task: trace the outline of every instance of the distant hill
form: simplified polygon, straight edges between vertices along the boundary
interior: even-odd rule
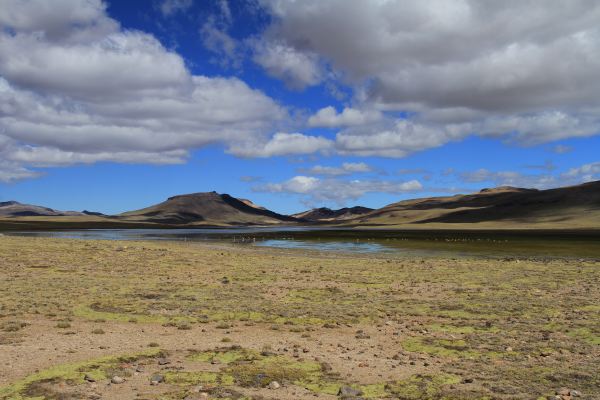
[[[15,217],[38,216],[79,216],[84,215],[84,213],[72,211],[61,211],[41,206],[20,203],[16,201],[8,201],[4,202],[0,202],[0,216],[5,217]]]
[[[308,221],[337,221],[350,219],[373,211],[375,209],[359,206],[348,208],[343,208],[336,210],[324,207],[320,208],[316,208],[292,215],[292,217]]]
[[[317,208],[289,216],[282,215],[255,204],[251,201],[213,192],[188,194],[171,197],[159,204],[114,216],[109,216],[94,212],[60,211],[45,207],[20,203],[15,201],[0,202],[0,229],[33,229],[104,228],[170,227],[186,225],[197,226],[238,226],[292,224],[319,224],[333,227],[387,227],[397,229],[573,229],[579,228],[600,229],[600,180],[575,186],[544,190],[507,187],[484,189],[476,193],[441,197],[422,198],[402,201],[374,210],[364,207],[354,207],[335,210],[327,208]]]
[[[161,203],[139,210],[127,212],[119,215],[119,219],[124,220],[150,222],[165,224],[181,224],[200,223],[206,225],[268,225],[295,222],[299,221],[296,218],[275,213],[244,199],[238,199],[227,194],[221,194],[214,192],[206,192],[174,196]]]
[[[434,225],[438,226],[456,224],[485,225],[491,227],[498,225],[522,228],[547,226],[592,227],[600,228],[600,180],[575,186],[544,190],[504,187],[485,189],[473,194],[442,197],[424,198],[397,202],[371,212],[347,222],[358,225]]]

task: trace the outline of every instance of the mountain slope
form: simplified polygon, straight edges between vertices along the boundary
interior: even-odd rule
[[[120,219],[135,221],[142,221],[172,224],[200,223],[210,225],[253,225],[276,224],[287,222],[296,222],[297,218],[281,215],[258,206],[247,200],[241,200],[226,194],[219,194],[215,192],[206,192],[174,196],[159,204],[139,210],[127,212],[120,215]]]
[[[325,207],[312,209],[292,215],[292,217],[309,221],[339,221],[354,218],[368,213],[375,210],[370,208],[359,206],[348,208],[342,208],[337,210],[333,210]]]
[[[37,216],[79,216],[84,215],[84,213],[69,211],[60,211],[45,207],[34,205],[20,203],[16,201],[8,201],[4,202],[0,202],[0,217],[14,217]]]
[[[530,225],[543,225],[600,227],[600,180],[575,186],[544,190],[503,187],[492,189],[485,189],[475,194],[408,200],[394,203],[350,221],[351,223],[361,225],[397,225],[414,224],[425,225],[454,224],[489,225],[493,224],[526,227]]]

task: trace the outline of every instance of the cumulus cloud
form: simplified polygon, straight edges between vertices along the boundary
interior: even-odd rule
[[[277,41],[256,41],[253,45],[254,54],[253,59],[256,63],[263,67],[270,76],[283,80],[288,87],[295,89],[303,89],[308,86],[312,86],[320,83],[324,78],[324,74],[318,58],[314,53],[301,51]]]
[[[348,175],[356,173],[360,173],[371,172],[373,171],[372,167],[367,164],[363,162],[355,163],[347,162],[338,167],[326,166],[317,165],[303,171],[309,174],[314,175],[339,176],[344,175]]]
[[[311,136],[298,133],[286,133],[280,132],[275,134],[267,141],[245,141],[231,145],[228,151],[233,154],[244,157],[266,157],[297,154],[308,154],[327,151],[333,147],[333,142],[326,138],[318,136]]]
[[[380,120],[382,116],[381,112],[377,110],[360,110],[358,109],[345,107],[341,113],[337,113],[336,109],[331,106],[323,108],[309,118],[308,121],[309,126],[314,127],[329,127],[327,128],[350,126],[362,125]]]
[[[211,143],[231,144],[249,140],[260,141],[287,116],[287,111],[266,95],[236,78],[209,77],[191,75],[180,55],[165,49],[156,38],[143,32],[124,30],[105,14],[105,5],[99,0],[56,0],[51,3],[39,0],[26,1],[1,0],[0,27],[0,142],[6,143],[0,157],[11,160],[10,166],[0,167],[16,179],[36,175],[22,172],[34,167],[105,161],[151,163],[157,164],[183,162],[189,150]]]
[[[321,62],[330,67],[347,84],[354,88],[357,99],[380,110],[406,112],[411,123],[422,127],[409,134],[402,129],[383,131],[378,127],[340,136],[342,150],[348,148],[357,154],[398,156],[448,142],[448,125],[457,132],[450,136],[458,139],[474,134],[503,137],[521,144],[532,145],[575,136],[581,137],[599,134],[600,83],[600,3],[581,0],[549,5],[545,0],[497,2],[482,2],[474,0],[404,1],[398,0],[365,2],[360,0],[304,1],[264,0],[263,4],[274,18],[264,35],[264,41],[276,37],[282,45],[303,53],[316,54]],[[322,112],[331,125],[341,126],[340,115],[329,110]],[[391,141],[389,148],[378,148],[370,143],[385,138]],[[418,138],[424,129],[428,131],[426,141]],[[404,146],[407,140],[420,145]]]
[[[461,130],[449,126],[445,127],[421,124],[403,119],[398,119],[393,122],[360,128],[343,130],[336,135],[336,149],[342,154],[351,154],[363,156],[403,157],[413,152],[439,146],[456,139],[463,137]]]
[[[369,180],[351,180],[349,181],[329,178],[325,179],[299,175],[280,183],[271,183],[254,187],[253,191],[276,193],[284,193],[300,195],[306,203],[316,204],[325,201],[332,201],[340,205],[344,205],[348,200],[356,200],[367,193],[389,193],[393,194],[410,193],[420,192],[423,188],[420,182],[416,180],[412,180],[404,182],[400,182]]]

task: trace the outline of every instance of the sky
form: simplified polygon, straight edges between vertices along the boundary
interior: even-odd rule
[[[319,206],[338,207],[360,205],[376,208],[404,199],[473,192],[488,187],[505,185],[546,189],[600,179],[600,2],[593,0],[548,1],[404,0],[141,0],[119,1],[83,0],[0,0],[0,201],[14,200],[65,210],[92,210],[111,214],[145,207],[177,194],[214,191],[248,199],[280,213],[292,213]]]

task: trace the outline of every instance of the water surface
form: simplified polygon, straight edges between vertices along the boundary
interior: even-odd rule
[[[376,229],[365,230],[304,227],[257,227],[247,228],[236,228],[212,229],[201,228],[193,229],[105,229],[9,232],[4,234],[20,236],[103,240],[148,240],[193,241],[215,241],[254,246],[280,248],[363,253],[393,253],[411,255],[432,255],[455,256],[470,255],[501,256],[565,257],[600,258],[600,237],[596,232],[573,232],[471,231],[407,231]]]

